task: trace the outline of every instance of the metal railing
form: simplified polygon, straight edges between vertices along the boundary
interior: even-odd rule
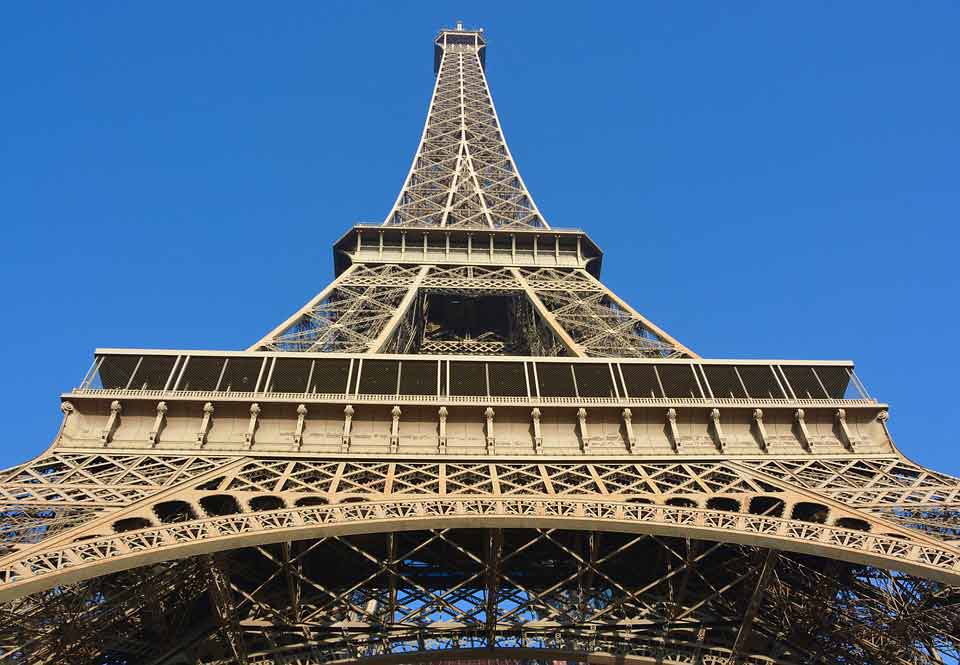
[[[470,402],[480,398],[491,403],[619,404],[658,405],[668,401],[675,404],[778,405],[830,405],[839,401],[867,405],[876,404],[854,372],[850,362],[728,361],[693,359],[603,359],[406,356],[394,355],[179,351],[101,350],[74,394],[113,396],[128,395],[163,398],[173,395],[201,399],[273,397],[279,399],[340,400],[375,401],[390,396],[410,402]]]

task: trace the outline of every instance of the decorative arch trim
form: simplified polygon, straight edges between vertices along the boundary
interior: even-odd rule
[[[519,497],[388,501],[301,507],[255,513],[242,513],[174,523],[76,542],[7,562],[0,572],[0,602],[57,586],[154,563],[256,545],[311,538],[441,528],[552,528],[650,534],[759,546],[784,551],[803,553],[898,570],[949,584],[960,585],[960,552],[948,546],[943,547],[892,536],[791,519],[676,506],[558,498],[523,498]]]

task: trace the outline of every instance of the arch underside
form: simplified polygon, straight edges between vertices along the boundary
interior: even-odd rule
[[[671,663],[748,663],[936,662],[934,654],[957,654],[960,629],[960,589],[931,579],[831,557],[675,534],[632,532],[597,521],[580,529],[558,528],[543,520],[488,522],[464,522],[336,535],[277,530],[275,536],[187,555],[140,558],[136,567],[110,571],[77,582],[66,582],[4,603],[0,627],[1,661],[57,663],[299,663],[363,660],[402,662],[430,660],[592,661],[619,660]],[[49,616],[63,617],[62,624],[50,625]]]
[[[791,466],[790,461],[470,463],[382,463],[197,458],[175,462],[162,456],[79,454],[40,459],[9,471],[1,487],[7,496],[35,506],[8,512],[7,553],[0,561],[0,661],[53,663],[314,663],[350,660],[632,661],[674,663],[938,662],[933,654],[958,652],[960,560],[951,529],[916,528],[916,514],[902,525],[874,506],[953,504],[953,479],[905,468],[898,460],[823,461]],[[862,489],[850,484],[863,475]]]

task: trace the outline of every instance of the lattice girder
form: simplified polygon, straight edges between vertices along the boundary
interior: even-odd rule
[[[393,343],[377,343],[381,336],[394,336],[402,318],[394,316],[397,311],[406,312],[418,298],[430,294],[446,296],[459,295],[472,298],[493,295],[515,296],[528,307],[536,309],[537,314],[558,338],[569,340],[567,345],[574,355],[605,357],[689,357],[691,353],[622,302],[583,269],[549,268],[517,271],[506,266],[459,265],[415,267],[389,263],[373,266],[356,263],[328,288],[312,300],[294,317],[254,345],[253,349],[280,351],[369,352],[403,349],[407,353],[410,346]],[[428,349],[419,352],[437,353]]]
[[[481,60],[482,43],[472,47],[451,49],[444,47],[426,123],[412,167],[395,205],[384,223],[389,225],[483,228],[548,228],[519,175],[502,134],[486,81]]]
[[[240,547],[216,558],[215,575],[203,575],[209,557],[190,558],[157,575],[144,568],[72,586],[74,598],[97,596],[96,611],[84,608],[70,615],[69,624],[78,635],[115,627],[105,638],[106,650],[120,655],[204,664],[319,662],[396,656],[405,663],[446,651],[448,658],[466,657],[475,648],[495,648],[494,654],[524,654],[529,658],[603,661],[604,655],[639,662],[684,663],[734,661],[764,665],[810,662],[817,657],[837,662],[887,662],[887,656],[917,663],[935,663],[929,652],[951,653],[960,615],[957,590],[917,578],[805,556],[785,554],[772,558],[771,575],[760,576],[765,549],[672,537],[544,528],[500,529],[470,528],[389,532],[373,536],[337,536]],[[181,617],[194,618],[194,638],[180,643],[181,655],[159,642],[149,606],[128,603],[134,589],[142,602],[156,597],[142,588],[176,572],[197,583],[171,603]],[[76,662],[73,650],[58,654],[58,634],[42,628],[28,640],[9,636],[26,625],[0,622],[0,635],[6,642],[26,645],[5,655],[49,653],[46,663]],[[36,612],[49,611],[58,596],[30,596]]]
[[[534,522],[553,527],[558,519],[593,524],[599,530],[693,536],[817,554],[904,570],[938,579],[960,581],[960,548],[817,493],[765,474],[754,475],[746,465],[735,462],[589,463],[487,463],[365,462],[247,459],[240,457],[176,486],[158,489],[152,496],[26,547],[0,560],[0,597],[47,588],[58,580],[77,581],[107,570],[135,566],[146,557],[155,560],[182,552],[216,552],[248,542],[275,542],[332,528],[332,533],[367,533],[428,525],[461,524],[464,520],[497,528]]]

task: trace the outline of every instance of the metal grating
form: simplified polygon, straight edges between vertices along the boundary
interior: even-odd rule
[[[266,389],[270,392],[293,393],[302,393],[307,391],[307,381],[310,376],[312,360],[295,358],[278,358],[273,366],[270,376],[270,380]]]
[[[397,394],[399,362],[387,360],[365,360],[360,371],[359,386],[358,392],[368,394],[392,395]]]
[[[231,357],[227,360],[219,390],[227,392],[245,392],[256,391],[257,383],[263,363],[263,359],[256,357],[251,358],[237,357]]]
[[[540,395],[544,397],[552,397],[575,396],[574,381],[570,363],[536,363]]]
[[[453,361],[450,365],[450,395],[461,396],[488,396],[485,363],[477,363]]]
[[[619,368],[623,378],[628,395],[634,398],[660,398],[664,396],[657,377],[655,366],[646,364],[642,365],[620,364]]]
[[[616,399],[791,399],[872,400],[848,364],[741,364],[698,362],[655,362],[619,359],[603,362],[582,360],[525,362],[511,359],[469,358],[448,361],[407,356],[305,357],[277,356],[149,355],[116,353],[99,355],[80,389],[248,392],[300,394],[441,395],[484,397]]]
[[[189,391],[208,391],[217,389],[225,361],[223,357],[191,356],[186,363],[176,385],[176,390]]]
[[[666,396],[674,398],[700,398],[704,396],[690,365],[686,364],[671,364],[658,366],[657,371]]]
[[[747,397],[736,367],[727,365],[705,365],[703,368],[711,391],[715,398],[743,398]]]
[[[313,372],[310,379],[308,393],[344,393],[348,391],[347,383],[350,372],[351,361],[344,359],[318,359],[314,361]]]
[[[528,396],[527,382],[525,375],[525,369],[523,363],[487,363],[490,385],[490,394],[494,396],[515,397],[524,397]]]
[[[409,395],[433,395],[437,393],[438,361],[411,361],[405,360],[401,362],[400,377],[400,394]]]
[[[578,364],[573,365],[576,382],[577,396],[582,397],[618,397],[613,384],[610,366],[606,364]]]

